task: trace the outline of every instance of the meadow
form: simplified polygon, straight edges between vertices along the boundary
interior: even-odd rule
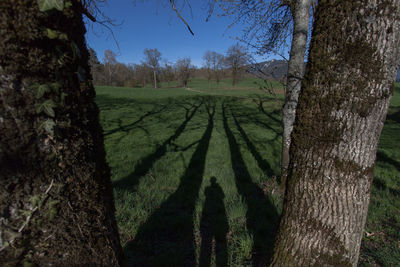
[[[233,87],[228,80],[223,80],[218,86],[201,79],[193,79],[188,89],[179,88],[176,83],[164,84],[159,89],[143,88],[97,87],[97,101],[104,133],[107,161],[111,168],[117,219],[121,240],[129,266],[213,266],[217,265],[248,266],[267,262],[272,251],[273,240],[282,207],[282,193],[279,186],[280,169],[282,86],[277,83],[266,83],[267,90],[260,90],[260,81],[248,78]],[[367,225],[362,245],[360,266],[395,266],[400,264],[400,88],[398,83],[395,92],[380,142]]]

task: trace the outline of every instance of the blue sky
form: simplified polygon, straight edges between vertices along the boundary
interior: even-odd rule
[[[110,49],[117,53],[117,61],[125,63],[140,63],[143,59],[143,49],[148,48],[157,48],[161,53],[163,58],[173,63],[179,58],[190,57],[194,65],[199,66],[203,64],[202,56],[208,50],[224,53],[232,45],[237,42],[234,38],[242,35],[243,25],[236,25],[228,29],[232,22],[232,18],[212,16],[208,22],[206,22],[208,8],[207,1],[199,0],[190,0],[191,10],[186,6],[181,13],[189,24],[195,35],[191,35],[184,24],[180,20],[170,6],[168,0],[109,0],[107,4],[101,8],[106,15],[122,25],[111,28],[119,45],[119,50],[109,31],[99,24],[88,25],[87,42],[97,53],[99,60],[102,60],[106,49]],[[256,59],[261,61],[261,57]]]

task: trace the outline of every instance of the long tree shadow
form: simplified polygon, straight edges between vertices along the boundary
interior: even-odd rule
[[[275,121],[263,116],[266,111],[262,112],[255,113],[249,116],[246,110],[235,108],[238,105],[232,105],[232,103],[229,103],[229,108],[233,117],[236,127],[246,144],[253,156],[256,160],[259,167],[269,176],[275,176],[278,184],[280,183],[279,174],[279,170],[273,170],[272,166],[278,166],[280,163],[280,158],[279,156],[281,152],[280,150],[281,146],[280,138],[282,134],[281,131],[281,125],[276,125]],[[255,141],[251,141],[241,125],[242,124],[255,125],[266,129],[269,136],[272,134],[273,138],[266,141],[265,138],[262,142],[262,146],[268,145],[266,149],[270,150],[270,155],[275,155],[274,157],[277,161],[272,163],[264,159],[258,151],[256,145],[259,143]],[[279,112],[281,111],[274,110],[271,112]],[[259,118],[261,114],[261,118]]]
[[[250,123],[252,123],[271,131],[275,134],[275,139],[281,136],[281,120],[271,115],[270,113],[278,115],[281,112],[280,109],[274,109],[269,113],[263,109],[258,108],[260,112],[254,112],[254,110],[244,106],[240,104],[241,110],[237,109],[233,110],[232,106],[240,106],[238,105],[234,105],[237,100],[231,100],[230,108],[235,114],[236,118],[242,118]],[[267,115],[263,119],[259,119],[259,114]]]
[[[129,124],[125,125],[121,125],[121,121],[119,121],[119,125],[118,127],[108,131],[104,132],[104,136],[107,136],[117,132],[123,131],[126,132],[130,131],[136,127],[138,123],[142,122],[145,118],[161,113],[167,109],[167,105],[165,105],[160,107],[158,106],[154,107],[153,109],[147,112],[143,115],[133,122]]]
[[[397,107],[397,111],[389,114],[387,116],[387,120],[391,120],[395,122],[400,123],[400,109],[398,108]]]
[[[226,108],[223,102],[222,107],[223,125],[229,143],[231,158],[231,162],[235,177],[235,181],[238,192],[243,198],[247,204],[246,223],[248,229],[253,236],[254,243],[253,246],[253,266],[266,266],[271,258],[274,238],[278,222],[278,214],[274,205],[267,199],[259,186],[253,182],[242,156],[237,141],[229,127],[226,114]]]
[[[162,115],[175,108],[175,101],[168,99],[162,102],[153,100],[147,101],[128,98],[113,97],[103,94],[96,95],[96,101],[101,111],[101,118],[103,129],[103,134],[105,138],[115,133],[125,133],[125,136],[132,134],[132,130],[138,129],[143,131],[148,137],[150,134],[147,128],[143,126],[143,122],[151,118],[156,117],[160,120],[162,120]],[[112,137],[114,142],[118,143],[125,137],[121,134],[119,138]],[[103,117],[104,113],[108,115],[107,117]],[[137,114],[142,114],[138,119]]]
[[[227,217],[223,200],[225,196],[223,190],[217,182],[215,177],[211,177],[211,185],[205,188],[205,197],[206,197],[204,205],[200,224],[201,240],[201,247],[199,263],[199,267],[207,267],[211,266],[211,260],[213,248],[213,244],[215,244],[215,250],[216,266],[220,267],[227,266],[228,257],[227,246],[227,240],[226,236],[228,232],[229,228]]]
[[[246,133],[241,126],[238,121],[235,115],[231,112],[233,118],[235,123],[236,127],[241,135],[246,144],[254,158],[256,159],[257,163],[261,170],[263,170],[267,175],[267,176],[271,177],[276,175],[273,170],[271,166],[260,154],[257,150],[253,143],[250,140]]]
[[[208,125],[193,154],[189,164],[181,180],[179,187],[149,218],[138,230],[134,240],[126,245],[126,250],[128,257],[128,262],[134,266],[195,266],[196,262],[195,257],[195,249],[193,227],[193,215],[200,188],[205,167],[206,156],[214,125],[215,104],[210,103],[206,103],[208,118]]]
[[[398,197],[400,196],[400,190],[395,189],[387,185],[385,181],[376,177],[373,180],[373,184],[377,189],[382,190],[388,190],[393,196]]]
[[[387,156],[384,152],[378,151],[377,154],[377,162],[385,162],[391,164],[393,166],[400,172],[400,162],[397,161]]]
[[[258,100],[253,101],[257,104],[259,110],[270,119],[279,124],[281,124],[281,120],[277,118],[274,116],[272,115],[278,115],[282,113],[281,109],[275,109],[274,111],[270,112],[265,111],[263,104],[266,102],[274,102],[278,100],[275,98],[265,98],[267,97],[261,98],[259,95]]]
[[[199,107],[204,103],[202,99],[201,102],[196,104],[192,104],[191,107],[185,107],[186,110],[185,115],[185,119],[170,137],[161,144],[154,152],[143,158],[139,162],[136,166],[133,172],[127,176],[113,183],[113,188],[129,188],[132,192],[138,184],[140,178],[148,172],[152,167],[156,161],[166,154],[168,145],[169,145],[181,135],[185,129],[190,120],[194,117]]]

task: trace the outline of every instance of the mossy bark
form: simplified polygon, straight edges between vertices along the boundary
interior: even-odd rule
[[[318,2],[308,64],[302,85],[292,137],[288,180],[281,221],[275,245],[272,266],[356,266],[367,215],[379,137],[383,126],[393,91],[393,84],[398,64],[400,41],[400,0],[384,1],[368,1],[352,0],[332,1],[324,0]]]
[[[88,65],[88,53],[84,38],[85,29],[82,19],[82,1],[64,0],[62,10],[53,9],[41,12],[37,0],[2,0],[0,6],[0,176],[0,266],[119,266],[123,264],[123,256],[114,215],[114,206],[109,169],[106,163],[102,132],[98,118],[98,110],[94,102],[95,94]]]

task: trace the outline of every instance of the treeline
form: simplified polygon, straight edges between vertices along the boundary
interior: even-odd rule
[[[180,59],[175,63],[171,63],[166,60],[162,60],[160,52],[156,49],[144,49],[144,56],[145,60],[139,64],[127,64],[116,61],[117,56],[112,50],[106,50],[101,62],[93,48],[89,48],[90,56],[89,64],[92,70],[93,81],[95,85],[102,85],[132,87],[144,87],[150,84],[155,88],[160,87],[161,83],[168,87],[171,86],[171,81],[178,81],[176,85],[186,87],[191,78],[203,78],[208,80],[208,82],[215,81],[218,85],[222,78],[231,78],[233,86],[243,78],[248,68],[248,56],[245,48],[239,45],[234,45],[228,49],[225,55],[212,51],[207,51],[203,57],[204,62],[203,67],[199,68],[191,64],[191,58],[187,57]]]
[[[153,83],[154,75],[152,67],[148,64],[144,62],[140,64],[126,64],[117,61],[115,52],[107,49],[104,53],[104,57],[102,62],[100,62],[95,51],[91,47],[89,50],[90,54],[90,58],[89,62],[92,70],[93,81],[95,85],[125,86],[126,87],[144,87],[148,84]],[[158,74],[156,78],[157,83],[164,81],[169,83],[177,78],[177,69],[175,65],[169,63],[165,63],[156,70]]]

